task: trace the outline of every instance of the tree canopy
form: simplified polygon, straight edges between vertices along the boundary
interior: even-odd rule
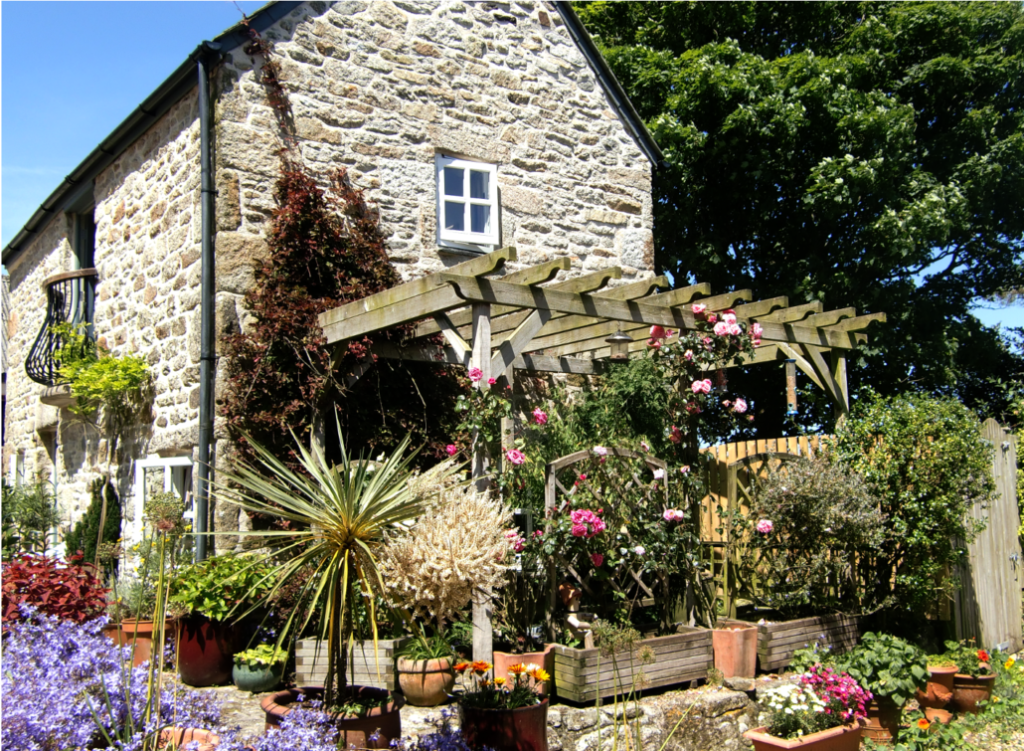
[[[909,388],[960,398],[980,412],[1004,410],[1006,389],[998,380],[1019,375],[1023,361],[997,330],[982,325],[968,310],[979,301],[1021,286],[1024,276],[1024,112],[1021,107],[1024,19],[1021,3],[869,2],[702,2],[663,3],[582,2],[574,5],[664,152],[666,161],[657,171],[655,186],[656,260],[681,286],[698,279],[718,290],[751,287],[755,299],[787,294],[792,305],[820,300],[826,309],[854,306],[861,312],[886,311],[889,323],[876,327],[851,374],[852,386],[869,385],[884,395]],[[780,423],[783,411],[781,380],[777,399],[762,398],[757,405],[764,427]],[[754,375],[733,377],[739,387]]]

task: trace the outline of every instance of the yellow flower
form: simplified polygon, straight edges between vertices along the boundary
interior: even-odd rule
[[[1011,657],[1007,659],[1007,660],[1004,664],[1004,669],[1009,670],[1013,667],[1015,663],[1015,658]]]
[[[497,686],[503,686],[506,682],[506,678],[502,677],[496,677],[494,680],[494,684]]]
[[[509,667],[508,670],[509,674],[516,675],[520,675],[526,672],[526,666],[521,663]]]
[[[550,680],[550,674],[541,668],[537,667],[529,672],[530,677],[536,681],[542,683]]]

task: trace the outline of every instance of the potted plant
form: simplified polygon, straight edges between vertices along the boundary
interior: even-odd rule
[[[952,706],[957,712],[979,713],[978,702],[990,700],[996,677],[990,665],[990,655],[986,650],[977,648],[973,638],[962,642],[948,641],[944,644],[947,649],[946,656],[958,666],[959,671],[954,675],[952,689]]]
[[[398,683],[407,701],[417,706],[433,706],[445,700],[455,686],[454,657],[446,632],[446,625],[470,604],[474,593],[496,590],[504,583],[504,562],[510,555],[509,539],[503,534],[511,515],[503,505],[466,484],[442,489],[439,501],[407,531],[392,535],[382,553],[381,568],[388,594],[414,633],[414,637],[400,652],[397,661]]]
[[[187,686],[200,687],[231,683],[233,654],[246,644],[241,625],[231,617],[233,611],[257,602],[269,592],[270,586],[266,579],[267,570],[259,558],[251,555],[224,554],[182,567],[172,579],[170,601],[179,607],[185,614],[180,623],[178,645],[178,668],[181,679]]]
[[[507,675],[494,675],[493,681],[486,677],[493,667],[490,662],[459,662],[454,669],[469,682],[458,696],[461,732],[466,743],[473,749],[489,748],[495,751],[547,751],[547,714],[549,699],[538,696],[535,685],[550,681],[550,675],[537,665],[516,664],[510,667]]]
[[[318,574],[308,579],[299,596],[307,614],[302,624],[291,618],[277,640],[281,646],[293,628],[302,629],[315,611],[320,610],[320,638],[326,645],[327,673],[324,687],[307,687],[279,692],[261,701],[268,727],[276,727],[301,698],[318,704],[339,728],[341,745],[365,747],[371,734],[384,746],[401,735],[400,699],[392,699],[386,690],[347,685],[347,660],[354,629],[353,614],[357,601],[365,608],[374,642],[377,636],[376,597],[384,587],[378,559],[385,542],[385,532],[420,516],[439,482],[451,472],[451,463],[444,463],[412,483],[410,464],[415,454],[407,454],[408,437],[388,456],[377,462],[353,461],[346,450],[340,424],[336,424],[340,462],[330,461],[319,443],[308,449],[296,437],[294,451],[302,472],[292,469],[268,449],[249,438],[255,462],[239,461],[232,470],[219,473],[219,492],[248,511],[278,519],[286,526],[240,533],[254,537],[274,552],[265,581],[270,584],[269,599],[293,575],[310,566]]]
[[[955,662],[946,654],[928,655],[927,662],[929,675],[925,689],[917,689],[915,696],[918,704],[928,721],[935,722],[948,723],[952,716],[945,708],[953,697],[954,683],[954,675],[960,670]]]
[[[288,657],[288,651],[269,644],[261,644],[256,647],[236,653],[233,658],[232,680],[238,689],[255,693],[270,691],[278,686],[282,680]]]
[[[755,751],[798,748],[807,751],[856,751],[860,745],[862,722],[866,715],[866,706],[872,699],[872,693],[864,688],[849,674],[816,664],[809,672],[800,676],[799,682],[784,684],[766,691],[763,701],[772,714],[768,725],[744,733],[745,737],[752,741]]]
[[[888,634],[868,632],[863,635],[861,643],[847,653],[836,658],[836,669],[846,672],[872,693],[874,698],[867,708],[867,725],[863,734],[871,740],[886,742],[892,739],[899,729],[903,705],[914,695],[916,690],[925,686],[928,674],[926,655],[922,650],[900,638]]]

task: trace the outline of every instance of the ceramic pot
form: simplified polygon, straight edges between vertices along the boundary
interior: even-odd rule
[[[723,678],[741,677],[746,678],[754,678],[757,659],[757,646],[758,630],[756,624],[749,624],[738,621],[720,620],[712,633],[715,668],[723,673]]]
[[[995,674],[975,677],[962,674],[955,674],[953,684],[952,708],[958,712],[977,713],[982,710],[977,706],[979,701],[990,700],[994,686]]]
[[[349,687],[350,697],[367,700],[389,702],[382,708],[373,708],[366,717],[340,717],[331,714],[331,721],[340,731],[338,748],[377,749],[389,749],[390,741],[401,738],[400,710],[403,703],[401,697],[393,698],[387,690],[367,687],[355,686]],[[323,700],[323,687],[303,687],[281,691],[264,698],[260,704],[265,713],[265,728],[269,731],[278,728],[282,719],[291,711],[318,711],[310,709],[298,709],[294,706],[301,695],[306,700]]]
[[[121,647],[125,646],[125,639],[121,624],[110,624],[102,628],[102,633],[110,639],[117,646]]]
[[[171,727],[161,731],[157,747],[163,749],[170,745],[177,750],[186,744],[194,742],[198,743],[196,751],[212,751],[219,745],[220,737],[211,731],[191,728]]]
[[[954,676],[958,670],[957,666],[930,667],[929,672],[929,678],[924,691],[920,689],[916,690],[915,698],[921,708],[944,708],[953,697],[953,688]]]
[[[400,657],[396,661],[399,687],[407,702],[413,706],[428,707],[436,706],[446,701],[455,686],[455,674],[453,668],[454,657],[426,660],[412,660]]]
[[[151,658],[153,649],[152,644],[154,636],[154,622],[150,620],[144,620],[124,619],[121,625],[121,631],[125,645],[133,648],[132,664],[137,667]],[[165,622],[165,634],[173,638],[175,633],[176,621],[169,618]]]
[[[946,709],[926,707],[922,709],[927,720],[933,723],[937,722],[941,724],[948,724],[951,720],[953,716],[952,712]]]
[[[550,681],[534,684],[534,691],[543,698],[550,694],[554,677],[554,645],[547,645],[543,651],[518,654],[507,653],[498,651],[493,652],[494,677],[507,676],[509,667],[519,664],[536,664],[553,677]]]
[[[462,737],[471,748],[478,749],[485,747],[494,751],[548,751],[547,736],[547,715],[549,700],[544,698],[538,705],[516,709],[485,709],[460,706],[460,726]]]
[[[254,693],[260,693],[270,691],[278,687],[283,678],[286,662],[281,662],[276,664],[265,666],[256,666],[234,663],[232,670],[232,681],[238,689]]]
[[[866,705],[867,723],[863,730],[863,736],[877,743],[890,744],[900,728],[902,708],[889,698],[881,697],[873,700]]]
[[[233,656],[240,648],[235,627],[230,623],[210,620],[204,616],[193,613],[182,621],[178,636],[178,653],[177,658],[180,678],[187,686],[196,687],[228,684],[232,681]]]
[[[754,751],[771,751],[777,749],[801,749],[805,751],[859,751],[862,729],[859,724],[855,723],[821,731],[796,739],[787,740],[767,734],[765,726],[743,733],[745,737],[753,742]]]

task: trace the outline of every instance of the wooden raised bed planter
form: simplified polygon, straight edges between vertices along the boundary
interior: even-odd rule
[[[396,690],[397,686],[395,663],[395,653],[406,643],[407,639],[378,639],[377,644],[377,663],[374,659],[373,641],[358,641],[354,643],[353,652],[350,656],[348,675],[348,684],[379,688],[384,688],[390,691]],[[317,639],[305,639],[298,642],[296,648],[296,684],[302,686],[323,686],[327,672],[326,645],[322,646],[315,662]]]
[[[623,653],[617,656],[620,685],[616,687],[616,676],[612,658],[600,655],[600,684],[598,680],[599,649],[577,649],[554,644],[554,692],[559,698],[581,703],[596,700],[599,685],[601,697],[611,697],[615,692],[626,693],[630,691],[633,677],[642,671],[647,679],[643,688],[658,688],[707,677],[708,669],[714,667],[714,661],[711,630],[681,627],[679,633],[667,636],[644,639],[634,647],[634,651],[646,646],[654,650],[654,663],[643,665],[634,656],[631,676],[629,655]]]
[[[861,633],[861,618],[857,616],[829,615],[801,619],[792,621],[772,622],[757,624],[758,632],[758,667],[761,672],[773,672],[785,667],[790,663],[796,650],[813,644],[824,635],[824,645],[831,645],[835,654],[845,653],[859,642]]]

